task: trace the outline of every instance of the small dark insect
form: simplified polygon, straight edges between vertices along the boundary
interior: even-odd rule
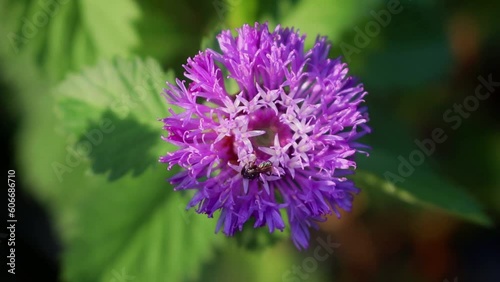
[[[265,161],[255,166],[255,162],[251,162],[244,167],[241,171],[241,174],[243,178],[251,180],[256,179],[261,173],[265,173],[266,175],[270,175],[272,171],[272,163],[269,161]]]

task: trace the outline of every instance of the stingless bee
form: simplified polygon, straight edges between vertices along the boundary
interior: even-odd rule
[[[271,175],[273,167],[272,162],[268,161],[265,161],[257,165],[253,161],[246,164],[242,170],[241,169],[241,174],[243,178],[251,180],[258,178],[261,173],[265,173],[267,175]]]

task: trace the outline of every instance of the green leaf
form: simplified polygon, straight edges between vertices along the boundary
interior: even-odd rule
[[[80,136],[87,131],[89,123],[98,123],[105,113],[111,114],[120,119],[131,118],[152,128],[161,128],[161,123],[157,119],[165,117],[168,113],[169,106],[161,94],[167,80],[173,80],[173,73],[165,74],[157,62],[151,59],[144,60],[137,58],[127,60],[118,58],[110,62],[104,61],[92,68],[87,68],[80,73],[71,75],[55,89],[57,104],[57,111],[62,121],[63,129],[72,135]]]
[[[29,58],[31,62],[37,65],[41,73],[45,74],[51,81],[59,81],[69,71],[79,70],[83,66],[96,63],[99,59],[130,55],[131,50],[137,46],[139,42],[137,34],[132,24],[139,18],[140,12],[135,2],[131,0],[121,0],[101,1],[97,0],[59,1],[52,0],[40,1],[28,1],[6,0],[2,5],[0,15],[5,21],[10,52],[5,55]]]
[[[78,75],[72,75],[57,87],[55,95],[57,99],[57,111],[62,122],[62,128],[75,143],[75,150],[89,156],[93,163],[92,168],[95,173],[101,173],[110,172],[109,178],[114,180],[124,175],[130,171],[137,175],[162,154],[168,150],[172,150],[173,146],[165,142],[158,142],[162,133],[162,123],[157,120],[167,115],[169,107],[165,100],[160,93],[168,78],[154,60],[149,59],[145,61],[136,58],[130,60],[116,59],[111,62],[104,62],[93,68],[88,68]]]
[[[491,225],[491,220],[484,212],[481,205],[461,187],[447,180],[434,168],[432,154],[441,149],[447,143],[434,143],[434,150],[428,154],[415,144],[415,140],[423,142],[433,136],[413,138],[406,128],[398,118],[389,114],[389,110],[383,110],[387,107],[391,107],[391,102],[383,101],[384,108],[374,102],[370,104],[370,114],[371,120],[370,125],[373,129],[373,133],[368,136],[364,142],[372,147],[369,157],[359,156],[357,160],[359,173],[354,177],[361,188],[370,189],[376,187],[409,203],[437,207],[468,220],[485,225]],[[444,134],[449,134],[451,129],[442,128]]]
[[[66,235],[66,250],[63,257],[64,275],[66,281],[118,281],[122,271],[137,281],[179,281],[196,278],[203,262],[211,258],[213,246],[222,241],[223,236],[214,234],[215,221],[200,215],[195,215],[193,211],[184,211],[187,199],[177,192],[173,192],[172,187],[164,182],[164,167],[149,170],[138,178],[128,176],[110,184],[101,178],[95,179],[83,178],[84,186],[88,193],[86,198],[79,201],[73,211],[73,218],[63,222],[60,228]]]
[[[297,249],[288,241],[282,241],[270,247],[256,251],[251,252],[247,249],[239,246],[235,243],[226,245],[221,251],[215,260],[204,268],[203,273],[204,281],[230,282],[235,281],[242,282],[265,281],[288,281],[285,273],[289,272],[293,273],[293,268],[302,263],[299,259]],[[316,271],[309,277],[311,281],[321,281],[318,276],[322,271]],[[295,276],[291,274],[291,280]]]
[[[408,203],[421,205],[425,207],[429,207],[438,208],[467,220],[486,226],[492,226],[492,221],[484,212],[480,204],[469,194],[461,188],[451,183],[432,170],[427,167],[416,167],[414,172],[410,177],[405,177],[403,183],[395,183],[391,177],[386,178],[389,172],[398,176],[398,167],[400,163],[395,155],[387,153],[382,150],[374,150],[368,158],[358,161],[360,167],[369,171],[367,172],[362,170],[357,172],[355,178],[356,184],[365,189],[370,189],[377,188]]]
[[[106,122],[108,126],[105,133],[101,131],[102,125],[95,123],[90,124],[87,131],[80,137],[79,144],[93,147],[89,153],[89,157],[92,163],[92,170],[97,173],[105,173],[110,170],[109,180],[115,180],[120,178],[130,171],[136,176],[144,172],[146,168],[155,162],[159,158],[151,150],[158,141],[158,130],[149,129],[146,125],[141,124],[131,117],[120,119],[112,111],[106,111],[101,118],[102,123]]]

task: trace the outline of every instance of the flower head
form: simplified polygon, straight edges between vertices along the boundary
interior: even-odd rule
[[[278,27],[271,33],[267,25],[256,23],[254,27],[246,25],[237,30],[238,35],[234,38],[230,31],[224,31],[217,37],[221,52],[208,49],[189,59],[184,67],[188,83],[178,80],[166,88],[166,100],[184,110],[180,113],[171,112],[171,116],[163,119],[164,129],[169,132],[165,140],[178,146],[178,150],[160,158],[161,162],[180,166],[185,169],[170,179],[176,190],[191,189],[197,191],[188,205],[211,217],[220,209],[216,231],[222,230],[227,236],[241,230],[247,221],[252,221],[255,228],[267,225],[270,232],[286,228],[282,212],[286,212],[295,245],[300,249],[308,246],[310,227],[317,227],[316,222],[324,220],[325,215],[334,213],[340,218],[339,209],[350,211],[354,194],[359,191],[347,177],[356,166],[354,155],[365,147],[355,141],[369,131],[367,110],[360,106],[366,93],[361,84],[347,74],[347,66],[338,59],[328,59],[330,46],[325,37],[318,37],[310,50],[304,51],[304,37],[292,29]],[[238,85],[236,93],[230,93],[227,84]]]

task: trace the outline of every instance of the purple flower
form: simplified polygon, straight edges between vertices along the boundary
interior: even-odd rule
[[[207,214],[210,218],[220,209],[216,232],[222,228],[225,234],[231,236],[250,220],[255,228],[267,225],[270,231],[285,229],[284,217],[286,212],[293,240],[298,249],[307,248],[310,235],[309,227],[317,227],[316,222],[325,220],[325,215],[334,213],[340,218],[339,209],[350,211],[354,194],[359,191],[346,176],[357,166],[353,155],[366,147],[356,142],[358,138],[369,132],[367,111],[361,105],[366,94],[361,84],[348,75],[347,66],[338,59],[328,59],[330,45],[324,37],[318,37],[310,50],[304,51],[304,37],[292,29],[278,27],[270,33],[267,24],[255,24],[254,28],[245,24],[234,38],[229,30],[217,36],[221,52],[208,49],[187,60],[185,76],[190,80],[187,86],[184,81],[176,80],[176,85],[168,84],[166,96],[168,102],[182,109],[180,113],[170,110],[172,116],[162,119],[169,136],[163,139],[180,148],[160,158],[161,162],[180,166],[185,169],[170,179],[176,190],[192,189],[197,191],[187,207],[197,207],[197,212]],[[229,92],[231,84],[235,93]]]

